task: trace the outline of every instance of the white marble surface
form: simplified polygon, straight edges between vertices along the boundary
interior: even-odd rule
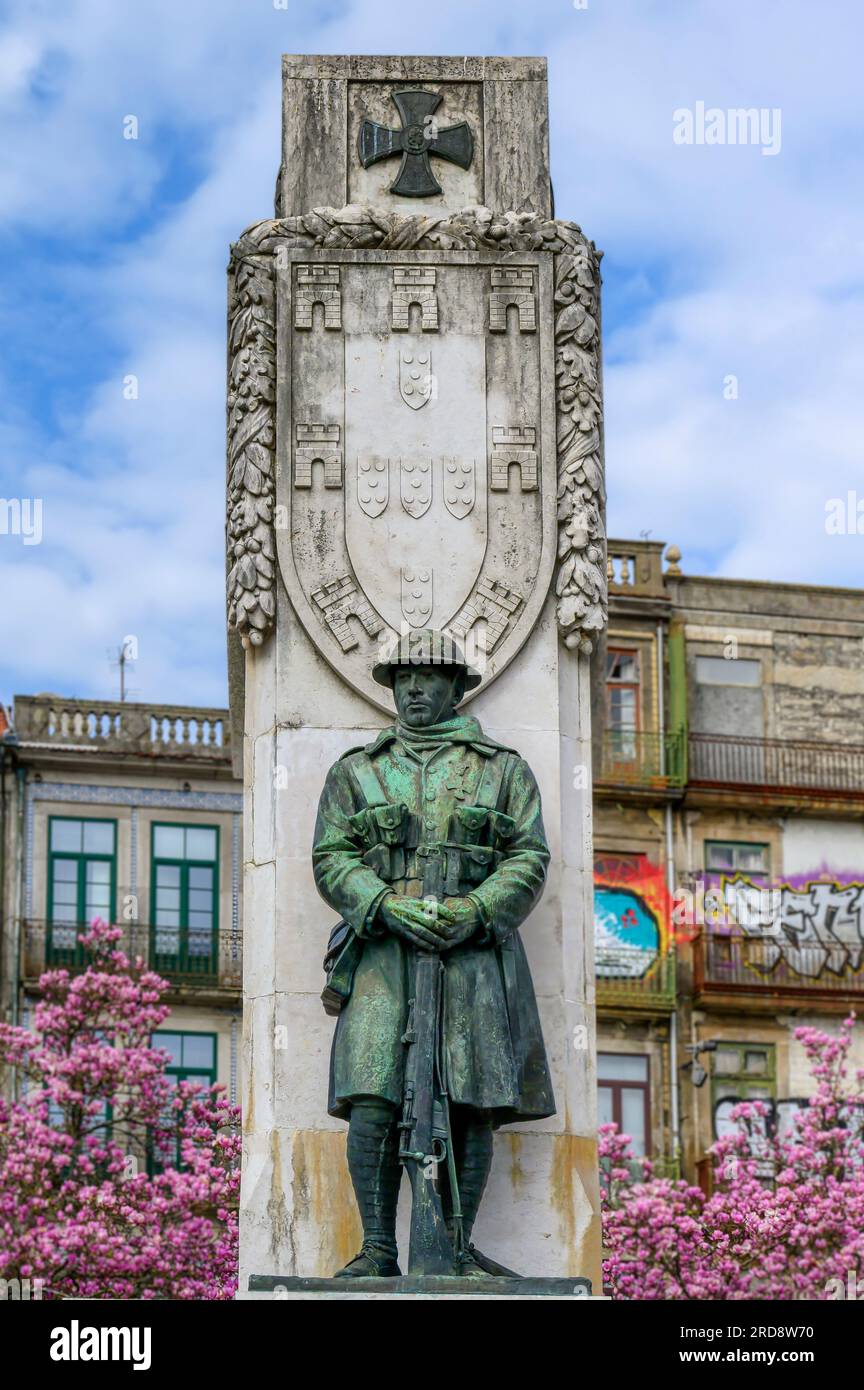
[[[385,720],[331,674],[292,615],[282,590],[277,641],[250,658],[247,672],[248,768],[256,771],[249,795],[244,932],[245,1002],[243,1088],[245,1142],[241,1229],[241,1288],[250,1272],[328,1275],[350,1256],[358,1231],[344,1155],[346,1126],[326,1115],[329,1051],[334,1023],[321,1009],[322,957],[334,916],[315,892],[309,858],[316,805],[327,768],[346,748],[367,742]],[[498,1131],[491,1181],[476,1226],[477,1243],[496,1259],[526,1275],[598,1274],[599,1240],[593,1142],[596,1125],[590,939],[591,845],[585,818],[591,799],[574,786],[573,766],[590,755],[586,719],[573,713],[587,702],[587,664],[560,648],[548,608],[522,654],[470,708],[494,737],[519,748],[538,776],[553,860],[546,894],[522,929],[536,988],[559,1110],[550,1119]],[[407,1241],[407,1182],[399,1211],[403,1250]],[[558,730],[558,710],[566,709],[565,730]]]

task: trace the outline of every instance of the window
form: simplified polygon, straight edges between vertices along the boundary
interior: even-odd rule
[[[156,1031],[151,1036],[151,1046],[169,1052],[170,1059],[165,1068],[165,1075],[174,1091],[181,1082],[197,1082],[205,1089],[216,1083],[217,1036],[213,1033]],[[156,1171],[165,1165],[165,1155],[161,1159],[155,1156],[152,1146],[148,1165],[151,1171]],[[166,1118],[166,1124],[173,1128],[176,1122],[176,1113],[172,1110]],[[175,1166],[180,1166],[179,1141],[172,1158]]]
[[[84,963],[83,952],[77,941],[80,931],[98,917],[109,922],[114,918],[116,874],[116,824],[114,820],[53,817],[49,818],[48,887],[48,926],[47,961],[56,965],[79,965]]]
[[[632,761],[636,756],[636,733],[639,727],[640,680],[639,653],[632,650],[609,649],[607,653],[606,676],[608,735],[612,757]]]
[[[772,1109],[776,1091],[775,1074],[775,1053],[773,1044],[741,1043],[722,1041],[712,1057],[712,1094],[715,1137],[720,1137],[736,1130],[729,1117],[734,1106],[745,1100],[758,1100],[768,1102]]]
[[[112,1135],[113,1108],[110,1102],[103,1100],[97,1113],[81,1120],[83,1137],[96,1138],[103,1144],[110,1142]],[[67,1110],[55,1100],[49,1100],[48,1106],[47,1123],[52,1128],[66,1133],[67,1119]],[[79,1115],[81,1109],[78,1105]]]
[[[770,869],[770,850],[768,845],[744,842],[724,841],[705,841],[705,869],[708,874],[731,876],[738,874],[744,875],[755,883],[762,884],[766,882]]]
[[[761,667],[759,661],[753,660],[707,656],[699,656],[696,660],[696,679],[698,683],[743,686],[759,686],[761,681]]]
[[[594,854],[593,864],[595,877],[612,881],[623,881],[639,877],[645,873],[648,860],[644,852],[626,852],[598,850]]]
[[[648,1155],[650,1130],[649,1057],[642,1055],[600,1053],[597,1058],[598,1072],[598,1123],[616,1123],[620,1132],[631,1135],[633,1154],[640,1158]]]
[[[176,824],[153,824],[152,831],[151,917],[153,939],[153,969],[170,975],[215,976],[217,964],[218,828]]]

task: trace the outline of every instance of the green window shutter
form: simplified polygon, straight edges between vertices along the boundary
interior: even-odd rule
[[[670,779],[683,786],[687,780],[687,696],[684,628],[682,623],[673,622],[670,627],[668,641],[669,685],[668,715],[669,761]]]
[[[171,978],[188,977],[199,982],[215,979],[218,971],[218,903],[219,827],[157,822],[152,825],[151,888],[151,963],[156,971]]]
[[[78,941],[79,933],[97,917],[111,923],[115,919],[117,825],[115,820],[60,816],[48,816],[48,872],[46,964],[79,967],[86,965],[87,958]]]
[[[204,1089],[209,1089],[217,1081],[217,1034],[192,1031],[167,1031],[156,1030],[151,1035],[151,1047],[167,1050],[171,1058],[165,1066],[165,1075],[175,1089],[183,1081],[199,1082]],[[147,1166],[151,1175],[165,1170],[165,1163],[151,1139],[148,1143]],[[183,1169],[179,1141],[173,1152],[173,1167]],[[175,1116],[173,1111],[168,1111],[165,1118],[168,1129],[173,1128]]]

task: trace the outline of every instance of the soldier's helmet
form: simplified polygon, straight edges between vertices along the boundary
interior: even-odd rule
[[[377,683],[392,688],[395,671],[400,667],[413,666],[449,666],[461,668],[465,673],[465,691],[475,689],[482,681],[481,674],[468,664],[460,646],[450,634],[426,628],[403,634],[383,653],[382,658],[373,668],[372,676]]]

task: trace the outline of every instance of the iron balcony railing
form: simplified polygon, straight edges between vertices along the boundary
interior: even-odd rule
[[[186,931],[140,923],[121,924],[122,935],[116,945],[133,961],[140,958],[146,966],[176,985],[238,989],[242,987],[242,935],[238,929],[222,930],[197,939]],[[62,967],[76,973],[84,970],[92,958],[77,938],[88,929],[86,925],[60,924],[31,919],[23,924],[23,974],[32,980],[44,970]]]
[[[661,734],[655,731],[620,729],[606,729],[602,739],[601,762],[596,781],[603,784],[662,789],[668,786],[682,786],[685,777],[683,732]]]
[[[815,996],[864,994],[864,959],[860,952],[843,952],[812,939],[805,944],[795,944],[786,933],[775,927],[766,927],[749,936],[737,929],[715,929],[700,933],[694,943],[694,974],[697,994],[713,993],[754,994],[780,991],[785,995]]]
[[[689,739],[689,782],[722,786],[745,786],[845,793],[864,797],[864,744],[835,744],[813,740],[782,740],[699,733],[691,733]]]
[[[623,946],[599,949],[595,963],[596,991],[598,1008],[633,1009],[654,1009],[660,1012],[674,1010],[676,994],[675,957],[667,952],[646,964],[645,952],[636,948]]]

